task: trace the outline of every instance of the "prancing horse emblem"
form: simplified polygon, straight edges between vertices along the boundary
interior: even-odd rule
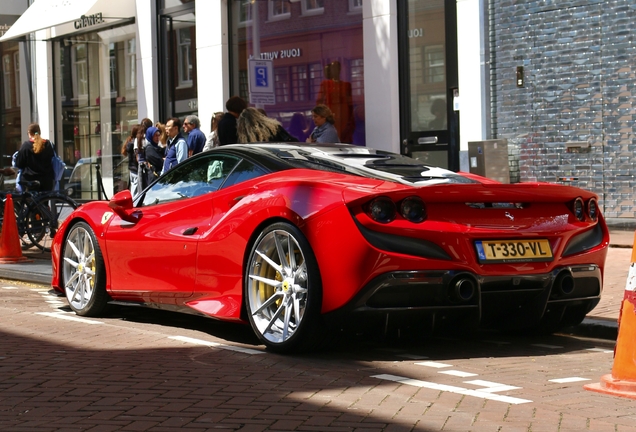
[[[511,220],[512,221],[514,221],[514,217],[511,213],[507,212],[505,212],[505,216]]]

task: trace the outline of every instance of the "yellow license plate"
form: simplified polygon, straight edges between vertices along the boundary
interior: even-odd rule
[[[496,263],[519,261],[533,262],[540,261],[551,261],[553,257],[550,245],[548,239],[536,239],[532,240],[506,240],[484,241],[475,241],[477,251],[479,262]]]

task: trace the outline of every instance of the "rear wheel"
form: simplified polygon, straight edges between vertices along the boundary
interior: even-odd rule
[[[317,263],[309,243],[299,229],[288,223],[275,223],[263,230],[253,245],[247,265],[245,281],[245,300],[248,317],[253,329],[258,337],[270,350],[280,352],[289,352],[309,349],[320,342],[323,330],[321,315],[322,291],[321,280]]]
[[[29,207],[26,217],[24,228],[30,241],[40,249],[47,252],[49,251],[56,232],[60,225],[78,206],[76,202],[69,198],[63,195],[48,196],[36,197]]]
[[[62,274],[65,293],[70,306],[79,316],[98,316],[105,308],[108,301],[108,295],[105,288],[106,282],[105,269],[102,254],[93,231],[88,224],[81,222],[72,227],[65,241],[62,253]]]

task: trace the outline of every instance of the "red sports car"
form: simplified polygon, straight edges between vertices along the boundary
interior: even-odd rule
[[[283,352],[310,348],[324,337],[327,322],[353,322],[365,316],[379,317],[387,325],[429,326],[448,323],[455,326],[554,329],[579,323],[600,299],[609,234],[594,193],[573,187],[542,183],[502,184],[478,176],[426,166],[411,158],[374,149],[346,145],[262,144],[224,146],[191,158],[164,175],[134,199],[128,191],[119,192],[108,202],[91,202],[77,209],[59,228],[53,246],[53,287],[65,294],[72,309],[83,317],[100,315],[111,301],[203,314],[224,321],[249,322],[258,337],[270,349]]]

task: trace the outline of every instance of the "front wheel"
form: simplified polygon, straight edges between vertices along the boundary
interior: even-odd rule
[[[106,284],[105,268],[100,248],[92,229],[89,225],[83,222],[79,222],[72,227],[64,243],[62,254],[63,283],[66,296],[70,306],[79,316],[98,316],[106,307],[108,300],[108,295],[105,288]]]
[[[321,340],[322,330],[320,310],[322,301],[322,290],[321,279],[316,259],[308,241],[299,229],[288,223],[281,222],[273,224],[264,229],[253,244],[247,264],[245,280],[245,302],[250,323],[257,336],[270,350],[280,352],[289,352],[309,349]]]

